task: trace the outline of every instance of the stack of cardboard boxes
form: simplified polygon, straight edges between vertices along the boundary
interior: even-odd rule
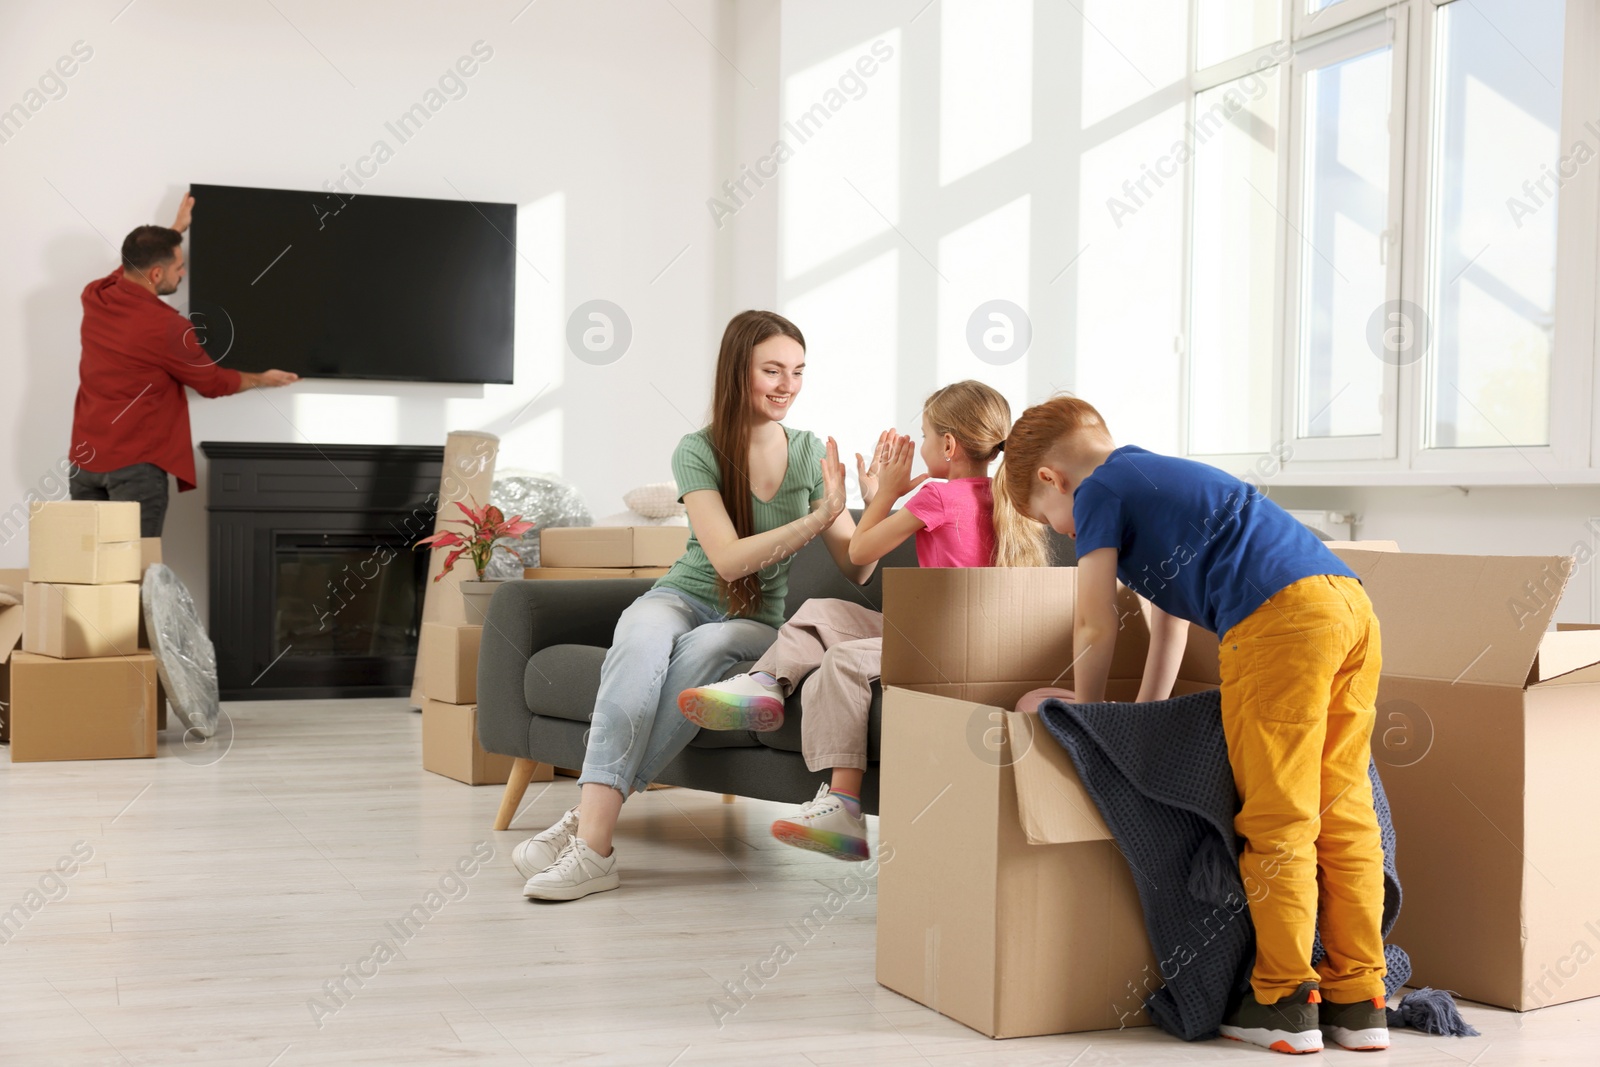
[[[476,696],[477,662],[484,626],[442,622],[424,622],[421,628],[418,652],[418,670],[422,691],[422,744],[424,769],[471,785],[504,784],[510,775],[514,758],[485,751],[478,740]],[[551,776],[551,767],[540,765],[533,780],[548,781]]]
[[[159,539],[140,539],[140,508],[138,502],[48,502],[35,508],[29,523],[30,558],[23,585],[21,651],[9,656],[9,724],[13,762],[155,756],[159,702],[156,663],[141,639],[140,578],[147,563],[159,560]],[[0,643],[8,651],[16,642],[14,607],[0,624]],[[0,573],[0,584],[13,584],[5,579],[20,572]]]
[[[559,527],[543,529],[540,533],[540,566],[526,569],[523,577],[530,579],[569,579],[654,578],[662,577],[685,551],[689,530],[687,526],[644,526],[640,527]]]

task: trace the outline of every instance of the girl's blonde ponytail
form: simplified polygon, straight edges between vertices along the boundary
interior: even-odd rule
[[[1000,465],[992,480],[993,516],[996,538],[996,557],[993,564],[998,567],[1042,567],[1052,565],[1045,526],[1027,517],[1018,507],[1011,495],[1006,478],[1007,460],[1002,452]]]

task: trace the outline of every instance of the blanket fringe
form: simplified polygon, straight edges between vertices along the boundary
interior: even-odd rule
[[[1480,1036],[1479,1031],[1464,1020],[1450,992],[1424,987],[1404,996],[1397,1007],[1387,1010],[1388,1023],[1392,1028],[1405,1027],[1440,1036],[1469,1037]]]

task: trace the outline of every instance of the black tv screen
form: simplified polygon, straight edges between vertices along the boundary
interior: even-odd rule
[[[512,383],[516,205],[196,185],[189,253],[190,310],[200,340],[215,361],[242,371],[281,369],[309,377],[508,384]]]

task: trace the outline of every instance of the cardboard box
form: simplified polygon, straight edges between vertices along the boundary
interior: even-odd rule
[[[24,628],[25,608],[21,602],[14,605],[0,607],[0,743],[9,740],[9,704],[10,700],[9,661],[12,652],[19,646]],[[26,580],[26,570],[16,569],[0,569],[0,585],[22,597]]]
[[[153,564],[162,562],[161,551],[161,539],[157,538],[141,538],[140,544],[141,554],[139,582],[142,588],[143,577],[148,568]],[[143,650],[150,648],[145,619],[141,603],[138,624],[138,648]],[[162,718],[164,727],[165,712],[163,704]]]
[[[86,584],[102,584],[138,581],[141,574],[140,506],[137,502],[57,501],[38,504],[31,513],[29,523],[29,581],[36,582]]]
[[[29,582],[25,588],[25,625],[22,648],[28,652],[68,659],[129,655],[137,652],[140,611],[140,586],[134,583],[84,585]]]
[[[1037,725],[1037,717],[1009,711],[1027,690],[1052,685],[1070,687],[1076,569],[890,569],[885,571],[879,897],[877,928],[877,981],[993,1038],[1044,1035],[1148,1024],[1142,1003],[1146,982],[1160,982],[1131,872],[1063,749]],[[1123,616],[1107,692],[1112,700],[1136,696],[1149,639],[1144,604],[1124,588],[1120,605]],[[1180,672],[1180,693],[1217,686],[1216,639],[1195,627]]]
[[[455,626],[431,622],[422,624],[419,642],[420,673],[424,694],[427,698],[449,704],[473,704],[476,699],[476,676],[483,626]]]
[[[1341,550],[1340,554],[1362,579],[1382,624],[1383,664],[1373,748],[1392,808],[1405,901],[1391,939],[1409,952],[1414,968],[1412,984],[1448,988],[1469,999],[1522,1011],[1600,994],[1600,964],[1586,962],[1600,951],[1600,839],[1593,814],[1600,805],[1600,778],[1593,765],[1600,743],[1600,630],[1545,631],[1577,563],[1570,557],[1482,557]]]
[[[157,668],[152,655],[66,660],[17,651],[11,658],[11,758],[13,763],[53,760],[74,760],[155,757],[157,749]]]
[[[422,744],[424,769],[470,785],[503,784],[509,779],[513,757],[485,752],[479,743],[476,722],[476,704],[457,705],[426,698],[422,702]],[[541,763],[532,780],[547,781],[551,779],[551,768]]]
[[[553,527],[540,530],[540,568],[599,568],[670,567],[685,551],[689,534],[688,526],[646,526],[642,527]]]
[[[600,580],[622,578],[659,578],[667,574],[671,567],[595,568],[563,567],[524,568],[523,577],[530,580]]]

